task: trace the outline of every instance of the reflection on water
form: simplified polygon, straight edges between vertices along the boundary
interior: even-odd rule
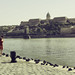
[[[50,62],[55,63],[62,65],[75,66],[75,38],[45,38],[41,39],[4,39],[4,52],[6,53],[10,53],[10,51],[15,50],[17,53],[17,55],[25,56],[29,58],[35,58],[33,59],[38,58],[40,59],[43,60],[45,59],[45,60]]]

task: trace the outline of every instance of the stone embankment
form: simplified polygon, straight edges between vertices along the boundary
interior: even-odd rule
[[[35,59],[35,60],[31,58],[31,59],[24,57],[16,56],[16,61],[18,62],[12,63],[11,61],[11,57],[7,54],[3,53],[2,57],[1,55],[0,58],[0,75],[75,75],[75,68],[73,68],[66,66],[62,66],[55,64],[53,64],[44,60],[45,61],[42,61],[38,59],[39,60]]]

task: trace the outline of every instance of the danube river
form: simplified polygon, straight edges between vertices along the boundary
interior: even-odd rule
[[[4,48],[3,52],[8,53],[6,54],[10,54],[10,51],[16,51],[18,56],[19,54],[20,56],[29,58],[38,59],[49,61],[49,62],[58,64],[63,65],[71,66],[75,66],[75,38],[48,38],[34,39],[25,39],[15,38],[12,38],[8,39],[4,39],[4,44],[3,42]]]

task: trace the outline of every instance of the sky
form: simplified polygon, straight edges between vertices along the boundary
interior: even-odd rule
[[[28,21],[30,19],[36,19],[37,18],[42,19],[46,19],[46,14],[49,12],[52,20],[54,17],[61,17],[66,16],[68,18],[75,18],[75,0],[0,0],[0,26],[5,25],[20,25],[20,22],[23,21]]]

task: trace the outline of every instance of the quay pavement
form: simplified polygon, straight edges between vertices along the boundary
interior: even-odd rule
[[[7,58],[4,54],[4,57],[3,54],[0,58],[0,75],[75,75],[75,69],[73,68],[72,67],[72,71],[68,71],[69,68],[62,68],[63,66],[54,67],[49,65],[41,65],[42,61],[41,61],[37,64],[33,61],[35,60],[30,60],[28,63],[27,61],[22,59],[16,58],[17,62],[15,63],[10,63],[11,59],[9,55]]]

